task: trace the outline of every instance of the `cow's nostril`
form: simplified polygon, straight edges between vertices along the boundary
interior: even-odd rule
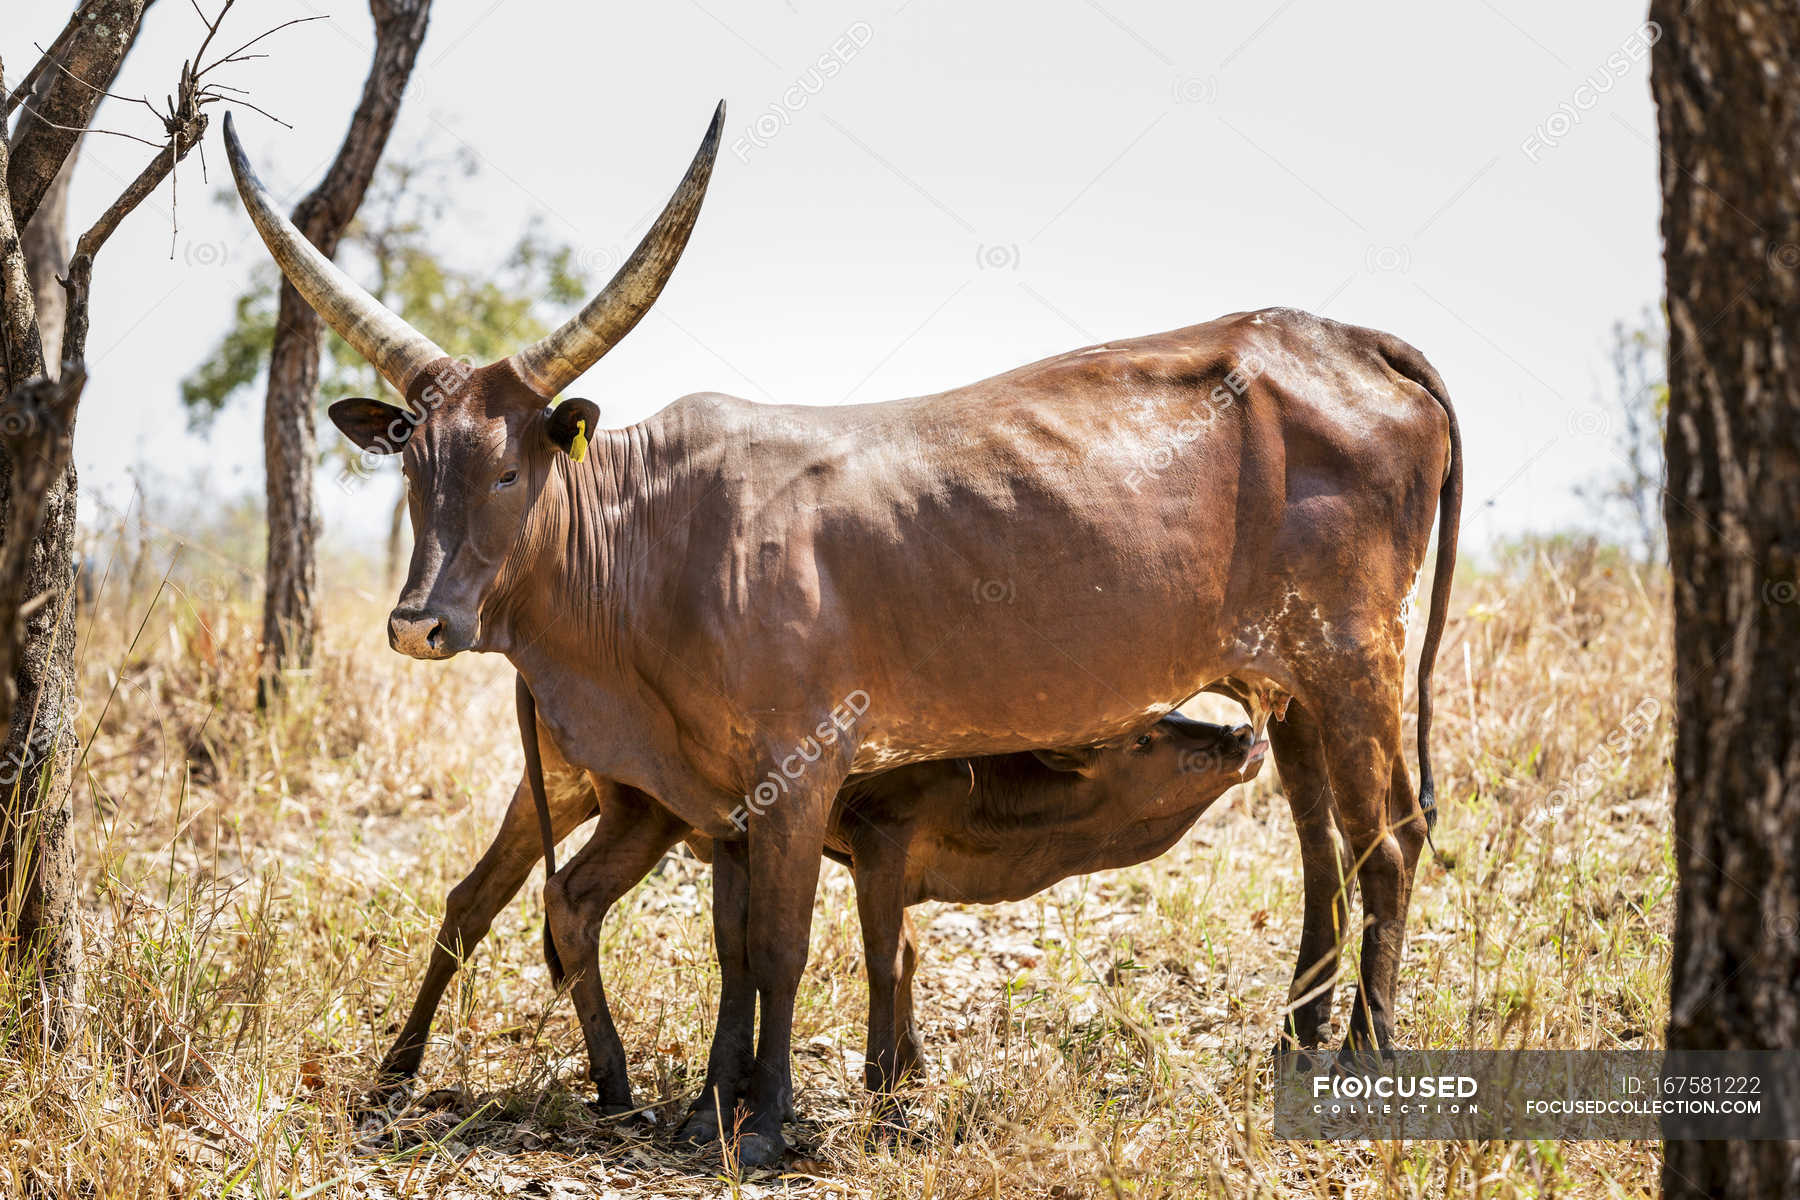
[[[426,636],[427,645],[434,650],[442,649],[442,645],[445,632],[445,627],[443,621],[439,620],[434,622]]]

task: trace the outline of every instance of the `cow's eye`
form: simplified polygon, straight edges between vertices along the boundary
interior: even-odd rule
[[[517,481],[518,475],[517,469],[507,469],[496,481],[494,485],[494,490],[498,490],[509,487]]]
[[[1146,734],[1139,737],[1135,743],[1136,747],[1140,748],[1146,748],[1150,746],[1152,739],[1150,735]]]

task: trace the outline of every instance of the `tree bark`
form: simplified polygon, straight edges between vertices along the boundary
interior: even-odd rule
[[[0,361],[0,394],[8,398],[0,423],[0,557],[9,583],[0,664],[0,704],[7,738],[0,768],[4,818],[0,827],[0,930],[11,949],[3,956],[9,977],[33,982],[30,992],[18,999],[39,1016],[49,1040],[60,1043],[73,1031],[80,998],[80,926],[74,918],[74,848],[68,771],[74,749],[72,619],[59,597],[67,597],[75,506],[75,470],[26,449],[38,432],[44,397],[28,395],[33,386],[47,384],[30,280],[4,179],[0,181],[0,316],[6,353]],[[41,598],[15,644],[15,612]],[[0,177],[11,158],[0,138]],[[35,970],[20,970],[20,963],[35,961]]]
[[[0,422],[0,563],[4,563],[4,655],[0,655],[0,720],[6,745],[0,752],[0,786],[5,816],[0,825],[0,906],[9,940],[3,956],[10,980],[32,982],[24,1001],[51,1042],[63,1042],[76,1027],[81,1007],[81,924],[76,918],[73,769],[77,749],[74,609],[70,603],[76,524],[76,469],[69,456],[83,373],[76,368],[59,388],[47,378],[45,350],[57,363],[63,347],[63,297],[52,281],[67,242],[67,172],[76,144],[139,32],[146,0],[87,0],[59,36],[8,137],[0,129],[0,321],[7,353],[0,365],[0,396],[7,398]],[[50,331],[40,329],[39,295],[49,300]]]
[[[1665,517],[1675,590],[1676,733],[1674,822],[1678,880],[1668,1043],[1670,1049],[1800,1049],[1800,693],[1795,665],[1800,643],[1800,263],[1800,0],[1655,0],[1650,13],[1661,29],[1651,73],[1660,133],[1670,361]],[[1669,1142],[1662,1183],[1670,1197],[1800,1195],[1800,1147],[1792,1142]]]
[[[62,339],[67,309],[66,298],[59,279],[66,272],[69,241],[67,226],[68,185],[81,148],[78,138],[42,196],[35,214],[22,230],[21,241],[35,300],[36,315],[45,363],[53,376],[61,362]],[[52,69],[41,75],[32,96],[35,103],[40,105],[59,73]],[[21,137],[30,130],[22,125]]]
[[[258,689],[259,707],[280,689],[281,671],[310,666],[315,632],[315,544],[318,524],[313,487],[316,462],[314,411],[321,347],[321,322],[286,280],[281,285],[266,397],[264,425],[268,532],[262,663]],[[293,214],[294,225],[327,257],[334,256],[341,237],[361,203],[389,137],[427,25],[431,0],[370,0],[377,35],[374,56],[361,97],[340,150],[318,186],[299,202]]]
[[[135,40],[148,0],[93,0],[81,6],[38,67],[10,139],[0,130],[0,344],[0,556],[0,725],[7,731],[0,766],[4,819],[0,824],[0,921],[8,937],[1,955],[9,982],[29,986],[21,997],[51,1043],[63,1043],[79,1024],[81,928],[76,916],[72,768],[78,746],[74,725],[78,703],[73,656],[72,562],[77,510],[77,476],[71,458],[74,424],[85,373],[81,363],[92,255],[121,220],[196,141],[206,121],[194,111],[171,129],[172,143],[160,167],[153,163],[87,234],[72,263],[67,258],[66,186],[80,134]],[[74,289],[55,283],[59,269],[80,280]],[[45,368],[68,356],[54,381]]]
[[[137,34],[146,0],[86,0],[73,18],[77,26],[58,62],[41,77],[41,92],[24,102],[12,138],[13,152],[6,172],[16,225],[26,228],[92,116]]]

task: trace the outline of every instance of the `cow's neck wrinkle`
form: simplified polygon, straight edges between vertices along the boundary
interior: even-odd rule
[[[661,574],[650,567],[686,550],[678,518],[692,507],[681,502],[688,476],[680,456],[659,444],[651,429],[642,424],[621,429],[596,431],[583,464],[560,458],[553,464],[543,497],[521,539],[521,556],[527,561],[499,616],[509,625],[505,641],[517,666],[524,657],[578,664],[584,672],[640,669],[644,647],[666,644],[667,604],[659,603],[651,584]]]

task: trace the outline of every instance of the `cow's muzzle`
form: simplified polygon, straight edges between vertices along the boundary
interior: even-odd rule
[[[391,613],[388,624],[389,642],[394,650],[415,658],[431,660],[448,658],[465,648],[464,639],[459,638],[449,622],[436,614],[414,610],[396,609]]]

